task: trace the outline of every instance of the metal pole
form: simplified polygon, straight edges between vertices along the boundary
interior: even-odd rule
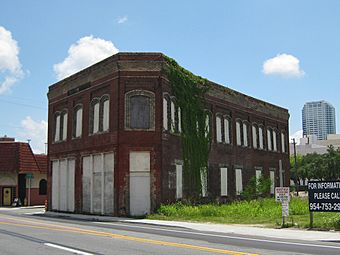
[[[313,228],[313,213],[314,212],[310,211],[310,228]]]
[[[293,140],[294,158],[294,162],[295,174],[296,172],[295,176],[296,190],[296,194],[298,197],[299,191],[298,185],[299,186],[298,182],[297,169],[297,162],[296,147],[296,143],[295,138],[291,139]]]
[[[29,179],[29,183],[28,196],[28,206],[30,206],[30,199],[31,193],[30,195],[31,191],[30,193],[31,189],[31,180],[29,177],[28,181]]]

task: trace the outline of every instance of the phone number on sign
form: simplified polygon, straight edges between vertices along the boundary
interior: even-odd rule
[[[319,210],[326,211],[340,211],[340,203],[309,203],[309,207],[311,211],[315,211]]]

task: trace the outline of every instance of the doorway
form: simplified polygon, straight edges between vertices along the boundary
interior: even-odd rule
[[[18,186],[19,198],[22,204],[24,204],[24,203],[26,196],[26,174],[19,174],[18,177]]]
[[[129,162],[130,172],[130,215],[135,216],[144,215],[150,212],[150,169],[150,152],[130,152]]]
[[[3,206],[9,206],[11,205],[12,197],[12,188],[10,187],[5,187],[7,188],[3,188]]]

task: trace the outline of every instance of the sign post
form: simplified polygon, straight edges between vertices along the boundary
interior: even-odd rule
[[[276,200],[277,202],[281,202],[282,206],[282,226],[284,226],[285,222],[285,217],[289,216],[289,210],[290,192],[289,187],[276,187],[275,190],[275,194]]]
[[[313,212],[340,212],[340,181],[309,181],[308,184],[309,212],[310,210],[310,227],[313,228]]]

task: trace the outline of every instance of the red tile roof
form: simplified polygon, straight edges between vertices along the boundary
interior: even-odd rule
[[[18,142],[10,141],[6,141],[4,142],[0,142],[0,172],[18,172],[23,173],[32,172],[36,172],[47,173],[47,155],[35,155],[31,149],[30,145],[27,143]]]

